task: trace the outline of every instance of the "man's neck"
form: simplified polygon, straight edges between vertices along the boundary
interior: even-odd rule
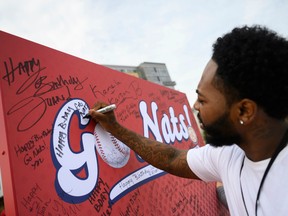
[[[282,123],[280,124],[273,124],[272,121],[270,126],[265,128],[264,127],[260,127],[256,129],[252,130],[250,128],[250,132],[245,134],[247,135],[246,136],[242,143],[239,145],[244,151],[246,155],[250,160],[255,161],[259,161],[267,159],[272,157],[279,144],[280,144],[283,138],[283,137],[287,130],[287,124]],[[287,143],[288,140],[284,141]]]

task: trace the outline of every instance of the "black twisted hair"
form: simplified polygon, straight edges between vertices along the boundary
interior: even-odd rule
[[[267,28],[259,25],[255,25],[250,27],[246,26],[233,29],[231,32],[217,39],[213,46],[213,53],[212,58],[218,65],[214,82],[220,91],[224,92],[229,103],[245,98],[253,100],[270,116],[279,119],[285,118],[288,114],[288,41]]]

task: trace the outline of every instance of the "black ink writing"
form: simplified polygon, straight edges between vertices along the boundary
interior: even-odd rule
[[[32,60],[26,61],[23,63],[18,63],[15,68],[12,58],[9,58],[9,63],[4,62],[6,70],[6,75],[2,78],[9,83],[9,85],[13,83],[17,74],[21,75],[25,73],[27,78],[23,80],[25,81],[20,80],[22,83],[18,89],[17,88],[16,94],[19,95],[25,92],[29,96],[23,99],[22,99],[17,102],[8,110],[7,115],[11,115],[17,112],[21,111],[22,115],[17,126],[17,131],[25,131],[33,127],[36,123],[40,121],[46,112],[49,107],[55,106],[60,104],[71,98],[69,86],[74,86],[74,90],[81,90],[84,88],[83,84],[88,78],[81,80],[77,77],[69,75],[68,79],[60,75],[54,80],[49,80],[47,76],[42,74],[42,71],[47,67],[40,67],[41,63],[39,59],[32,58]]]
[[[23,160],[25,165],[29,165],[33,167],[35,169],[39,167],[44,161],[44,159],[45,158],[41,157],[42,152],[46,149],[46,144],[43,140],[43,144],[40,144],[34,147],[32,153],[26,153]]]
[[[101,213],[101,215],[110,215],[112,211],[112,206],[107,204],[109,204],[109,187],[107,183],[102,180],[104,179],[100,178],[99,177],[96,188],[92,191],[88,199],[91,205],[93,205],[93,206],[97,213]]]
[[[95,86],[90,85],[90,88],[95,98],[99,98],[97,97],[100,96],[104,97],[109,94],[110,96],[110,94],[114,94],[117,88],[121,83],[122,82],[116,81],[114,79],[113,83],[108,86],[100,91],[100,90],[97,89],[97,86],[93,85]]]
[[[45,69],[45,67],[41,67],[40,60],[38,59],[33,58],[29,60],[26,60],[15,65],[13,62],[12,57],[11,59],[10,57],[8,62],[4,61],[5,73],[5,75],[1,78],[3,79],[6,81],[7,81],[9,86],[15,81],[15,77],[18,75],[19,76],[24,75],[24,74],[29,77],[31,74],[40,72],[40,71]]]
[[[31,189],[28,194],[24,197],[22,198],[21,203],[25,208],[31,212],[33,210],[33,206],[35,201],[41,200],[38,195],[41,190],[42,190],[40,186],[36,183]]]
[[[142,213],[140,213],[140,208],[139,201],[140,203],[139,195],[140,197],[140,192],[137,188],[132,194],[129,200],[129,202],[124,212],[122,211],[120,211],[120,216],[128,216],[141,215],[145,215]]]
[[[112,96],[109,99],[108,97],[108,102],[111,104],[117,104],[118,106],[126,101],[126,100],[131,99],[136,99],[140,96],[142,95],[142,89],[140,87],[138,82],[134,81],[133,82],[129,84],[128,89],[117,94],[116,93]]]
[[[187,209],[188,204],[190,207],[192,204],[193,208],[193,213],[195,213],[195,215],[205,215],[205,211],[202,209],[200,204],[199,199],[196,195],[190,195],[186,196],[184,193],[180,192],[179,191],[180,198],[175,202],[171,206],[171,213],[172,211],[173,215],[180,216],[184,214],[186,209]]]
[[[30,140],[21,145],[14,146],[15,154],[16,152],[17,157],[24,153],[30,152],[29,151],[34,149],[36,143],[41,140],[49,136],[50,133],[51,135],[52,130],[50,129],[45,129],[47,130],[43,130],[41,133],[32,135]]]

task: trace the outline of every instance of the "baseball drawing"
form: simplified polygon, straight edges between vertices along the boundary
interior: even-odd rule
[[[96,149],[98,153],[103,160],[105,162],[112,167],[116,168],[120,168],[124,167],[127,163],[130,157],[130,148],[128,147],[109,133],[104,130],[99,123],[95,127],[94,132],[94,136],[96,140]]]

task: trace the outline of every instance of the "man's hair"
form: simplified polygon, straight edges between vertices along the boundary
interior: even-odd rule
[[[229,33],[217,39],[213,46],[213,52],[212,59],[217,63],[218,67],[215,77],[214,83],[218,89],[224,93],[227,99],[230,104],[241,99],[246,98],[251,99],[264,109],[265,112],[272,117],[280,119],[286,117],[288,113],[288,41],[278,35],[273,31],[258,25],[250,27],[246,26],[234,29]]]

